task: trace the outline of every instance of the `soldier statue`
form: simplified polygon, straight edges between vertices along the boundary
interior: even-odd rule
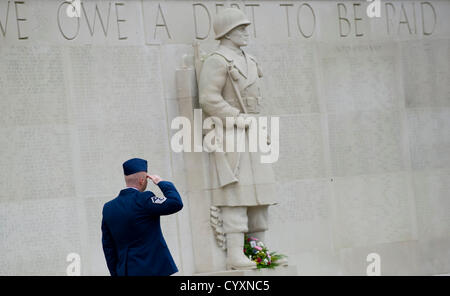
[[[276,203],[275,196],[275,179],[271,164],[261,163],[260,158],[261,152],[249,152],[248,125],[235,124],[234,129],[236,135],[238,129],[245,129],[246,152],[238,152],[216,151],[210,154],[210,173],[212,180],[212,205],[220,209],[226,241],[227,257],[227,269],[256,269],[256,264],[243,254],[244,235],[253,236],[261,241],[265,240],[265,233],[268,228],[268,206]],[[207,116],[214,116],[222,120],[225,135],[226,123],[225,118],[230,117],[234,119],[261,116],[262,108],[262,98],[260,86],[262,74],[261,69],[256,59],[241,49],[248,44],[249,37],[247,26],[251,23],[240,9],[228,8],[221,11],[216,17],[213,24],[215,35],[215,39],[220,41],[219,47],[205,59],[198,77],[199,97],[200,106]],[[287,264],[286,259],[281,259],[281,264]]]

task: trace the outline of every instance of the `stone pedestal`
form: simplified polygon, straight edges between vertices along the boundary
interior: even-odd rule
[[[234,270],[220,271],[207,273],[203,273],[193,274],[195,276],[298,276],[296,265],[291,266],[281,266],[274,269],[267,269],[267,268],[251,270]]]

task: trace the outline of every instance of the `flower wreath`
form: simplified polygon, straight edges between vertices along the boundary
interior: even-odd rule
[[[287,257],[286,255],[275,253],[277,252],[270,252],[266,247],[263,242],[254,237],[249,237],[245,234],[244,250],[243,248],[244,253],[248,258],[256,263],[258,269],[263,268],[274,268],[279,265],[277,262],[279,259]]]

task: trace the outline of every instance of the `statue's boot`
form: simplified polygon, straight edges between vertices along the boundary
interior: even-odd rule
[[[248,237],[252,237],[257,238],[257,239],[265,244],[265,231],[259,231],[261,232],[257,232],[247,233]],[[283,257],[278,260],[277,259],[277,263],[281,266],[286,266],[288,265],[288,261],[287,259]]]
[[[244,233],[226,233],[227,247],[227,269],[230,270],[232,269],[237,270],[245,270],[256,269],[256,263],[252,261],[244,255],[243,249],[244,245]]]

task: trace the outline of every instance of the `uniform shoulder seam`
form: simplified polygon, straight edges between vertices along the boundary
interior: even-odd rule
[[[140,195],[145,195],[143,196],[150,197],[155,196],[155,194],[151,191],[143,191],[145,192],[141,192]]]
[[[234,61],[223,54],[217,51],[214,52],[209,55],[212,56],[216,55],[221,57],[228,63],[230,63]]]

